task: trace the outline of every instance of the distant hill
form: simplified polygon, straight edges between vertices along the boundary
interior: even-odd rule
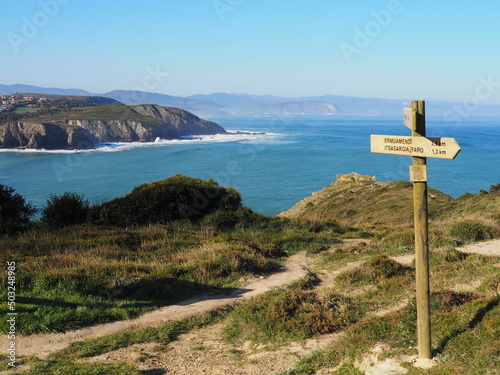
[[[42,88],[33,85],[0,85],[0,95],[11,94],[17,92],[25,92],[66,95],[101,96],[112,98],[125,104],[154,104],[164,106],[181,108],[202,117],[255,116],[342,115],[379,116],[402,116],[402,108],[409,106],[410,98],[397,99],[364,98],[358,97],[331,95],[300,97],[284,97],[268,95],[253,95],[241,93],[215,93],[207,95],[198,94],[185,97],[174,96],[157,93],[129,90],[116,90],[100,94],[93,94],[84,90],[72,89]],[[427,100],[427,116],[438,116],[453,122],[458,118],[466,118],[472,116],[500,116],[500,105],[479,105],[472,111],[464,107],[465,103]]]
[[[51,88],[47,88],[29,85],[20,84],[6,85],[0,84],[0,95],[8,95],[18,93],[37,93],[41,94],[64,95],[91,96],[95,94],[93,94],[85,90],[77,89],[67,89]]]
[[[161,94],[138,91],[116,90],[101,95],[115,99],[125,104],[130,104],[134,105],[139,104],[154,104],[164,106],[181,108],[194,113],[200,116],[228,116],[231,114],[225,111],[224,107],[209,100],[202,100],[194,98],[186,98]]]

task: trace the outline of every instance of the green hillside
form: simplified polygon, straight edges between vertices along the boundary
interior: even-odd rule
[[[334,221],[344,226],[352,226],[379,234],[392,233],[413,228],[413,185],[406,181],[383,182],[361,181],[336,181],[327,187],[306,198],[287,211],[283,212],[278,216],[294,219],[308,220],[314,222],[323,222]],[[497,228],[500,216],[500,191],[494,191],[489,194],[485,192],[479,194],[465,194],[457,199],[451,197],[435,189],[428,188],[428,205],[430,225],[436,230],[442,229],[443,225],[449,227],[458,222],[470,220]]]
[[[416,354],[416,313],[414,276],[411,184],[403,181],[381,183],[365,180],[340,180],[303,201],[279,217],[264,217],[243,206],[238,191],[221,187],[214,181],[178,176],[138,187],[125,196],[92,207],[79,195],[53,196],[42,212],[41,221],[27,222],[34,208],[5,188],[0,196],[0,208],[10,216],[0,216],[0,228],[11,228],[0,237],[0,258],[3,263],[16,261],[18,335],[63,332],[112,321],[127,320],[167,305],[190,308],[178,302],[197,295],[202,300],[225,299],[250,280],[268,281],[269,275],[286,273],[282,263],[299,255],[306,259],[300,266],[307,276],[295,283],[201,316],[151,327],[77,341],[45,358],[27,357],[18,360],[31,366],[24,374],[65,373],[116,375],[137,374],[163,369],[157,359],[177,349],[169,345],[191,331],[193,338],[205,327],[212,333],[205,343],[202,336],[181,355],[186,358],[217,358],[224,347],[224,361],[215,361],[213,366],[231,366],[232,374],[248,364],[264,366],[253,373],[275,373],[265,366],[279,358],[288,363],[281,375],[302,374],[361,374],[377,364],[413,375],[475,374],[484,375],[499,374],[500,256],[463,251],[463,244],[475,245],[477,241],[494,239],[500,235],[500,192],[492,186],[490,193],[466,194],[456,199],[431,189],[429,203],[431,214],[430,255],[433,354],[437,362],[430,371],[411,366]],[[127,363],[92,361],[102,354],[111,355],[117,349],[135,352],[145,350],[141,357],[125,356]],[[0,298],[7,301],[7,282],[0,287]],[[288,353],[288,349],[309,347],[298,354]],[[4,334],[10,329],[5,319],[0,325]],[[7,314],[7,304],[1,304],[0,313]],[[196,373],[196,367],[185,368],[186,373]],[[211,353],[211,344],[217,346],[217,354]]]

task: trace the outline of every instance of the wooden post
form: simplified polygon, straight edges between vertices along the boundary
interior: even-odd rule
[[[413,164],[410,168],[410,179],[414,184],[414,216],[415,238],[416,282],[417,318],[418,342],[418,350],[420,359],[427,360],[432,360],[431,343],[430,295],[429,252],[428,243],[428,211],[427,182],[428,176],[426,162],[426,157],[449,159],[454,159],[461,149],[454,138],[426,138],[425,101],[411,101],[411,108],[405,108],[403,112],[403,124],[412,130],[412,136],[370,135],[370,144],[371,152],[398,155],[413,156]]]
[[[430,302],[429,260],[428,243],[428,214],[427,181],[414,182],[414,215],[415,237],[416,280],[417,321],[418,339],[418,350],[420,358],[428,359],[432,359],[431,346]],[[426,136],[425,121],[425,101],[412,101],[411,106],[417,111],[417,118],[416,129],[412,131],[412,136]],[[426,166],[426,157],[413,157],[413,166]]]

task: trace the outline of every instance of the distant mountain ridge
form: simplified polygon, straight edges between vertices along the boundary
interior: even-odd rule
[[[193,113],[201,117],[256,116],[318,115],[351,115],[374,116],[401,116],[403,108],[409,106],[410,99],[393,99],[365,98],[348,96],[330,95],[291,98],[269,95],[253,95],[241,93],[215,93],[207,95],[199,94],[183,97],[133,90],[116,90],[102,94],[98,94],[79,89],[44,88],[30,85],[0,85],[0,95],[6,95],[18,92],[42,93],[46,94],[91,96],[96,95],[114,99],[122,103],[135,105],[144,104],[153,104],[170,107],[178,107]],[[427,100],[427,116],[440,116],[452,121],[460,117],[465,118],[471,116],[500,116],[500,105],[479,105],[472,111],[462,103],[431,100]]]
[[[92,96],[96,95],[85,90],[79,89],[71,89],[49,88],[41,87],[30,85],[20,84],[6,85],[0,84],[0,95],[8,95],[18,93],[35,93],[51,95],[65,95],[72,96],[70,95],[83,96]]]

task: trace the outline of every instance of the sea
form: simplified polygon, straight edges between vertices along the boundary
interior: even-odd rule
[[[50,196],[70,192],[82,194],[94,205],[127,194],[138,185],[163,179],[178,174],[207,179],[215,179],[219,184],[237,189],[243,197],[243,204],[264,215],[275,215],[290,208],[298,202],[334,182],[337,175],[355,172],[376,177],[377,181],[409,180],[409,167],[412,162],[411,157],[370,153],[370,134],[401,135],[412,135],[400,117],[336,116],[283,116],[211,118],[230,132],[229,134],[187,137],[181,140],[157,140],[151,143],[127,143],[105,144],[94,150],[81,151],[73,150],[58,151],[40,150],[1,150],[0,155],[0,183],[11,187],[38,207],[43,207]],[[450,122],[443,119],[427,117],[427,136],[455,138],[462,149],[454,160],[428,158],[428,185],[456,198],[465,193],[476,193],[500,182],[500,118],[464,118]]]

